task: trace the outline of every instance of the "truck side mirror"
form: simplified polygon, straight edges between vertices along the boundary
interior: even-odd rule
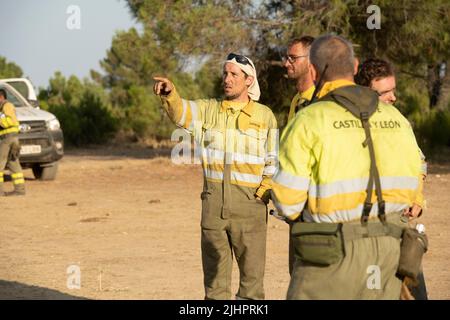
[[[34,107],[39,109],[40,108],[39,101],[37,100],[28,100],[29,103]]]

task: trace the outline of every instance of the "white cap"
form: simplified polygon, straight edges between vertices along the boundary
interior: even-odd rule
[[[248,87],[248,94],[251,100],[258,101],[260,97],[260,89],[256,73],[256,69],[252,61],[252,60],[245,56],[242,57],[244,57],[248,60],[250,64],[245,64],[239,63],[234,57],[230,60],[225,61],[224,64],[227,63],[231,63],[236,65],[237,66],[245,73],[249,76],[252,76],[254,80],[253,80],[252,84]]]

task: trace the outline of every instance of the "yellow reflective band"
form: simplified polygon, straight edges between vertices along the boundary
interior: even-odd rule
[[[11,176],[13,179],[18,178],[22,178],[24,177],[23,173],[13,173],[15,174],[11,174]]]
[[[19,128],[15,126],[16,127],[7,128],[9,129],[0,130],[0,135],[3,135],[11,133],[17,133],[19,132]]]
[[[15,179],[14,181],[13,179],[13,184],[17,185],[18,184],[24,184],[25,183],[24,179]]]
[[[242,181],[235,180],[231,180],[230,183],[233,185],[237,185],[252,188],[258,187],[261,184],[259,183],[253,183]]]
[[[231,171],[233,171],[246,174],[250,174],[254,175],[261,176],[264,169],[264,165],[260,165],[245,163],[235,163],[231,164]],[[223,172],[224,170],[224,164],[222,163],[215,163],[211,164],[207,164],[207,169],[219,172]]]
[[[279,184],[276,182],[272,180],[272,197],[275,197],[275,193],[276,193],[276,197],[281,204],[290,206],[291,205],[295,205],[302,202],[306,201],[308,195],[307,190],[300,191],[298,190],[294,190]]]
[[[355,207],[364,203],[366,196],[366,191],[359,191],[361,192],[347,193],[334,195],[330,197],[324,198],[308,197],[308,205],[311,211],[311,213],[330,214],[336,211],[349,210],[355,208]],[[383,190],[383,199],[387,202],[408,204],[412,202],[411,199],[414,199],[416,192],[415,190],[405,189],[402,190],[398,189],[391,189],[389,190]],[[377,199],[374,191],[373,190],[372,201],[376,204]]]

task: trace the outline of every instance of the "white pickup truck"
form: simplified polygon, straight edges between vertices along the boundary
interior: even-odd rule
[[[63,133],[60,127],[60,123],[54,115],[46,111],[40,109],[34,89],[30,81],[24,78],[15,78],[13,79],[0,79],[0,87],[6,90],[8,96],[7,98],[16,108],[16,114],[20,125],[19,140],[21,145],[20,158],[20,162],[23,168],[31,168],[35,177],[41,180],[54,180],[58,169],[58,161],[64,156],[64,146]]]

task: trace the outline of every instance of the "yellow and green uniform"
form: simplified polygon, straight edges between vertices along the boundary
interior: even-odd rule
[[[202,255],[204,271],[206,299],[228,299],[230,295],[232,251],[236,257],[241,273],[240,286],[237,296],[241,298],[256,299],[264,299],[263,282],[265,255],[267,214],[265,204],[260,200],[268,197],[271,186],[271,178],[276,169],[278,135],[276,119],[268,107],[251,100],[247,103],[239,103],[214,99],[200,100],[183,100],[174,88],[168,96],[162,96],[163,105],[172,121],[192,134],[197,148],[196,153],[200,155],[204,177],[204,186],[202,196]]]
[[[3,194],[4,171],[6,167],[10,170],[15,192],[25,193],[24,178],[18,156],[20,148],[18,137],[19,127],[19,122],[18,122],[13,104],[5,100],[0,107],[0,193]]]
[[[288,122],[292,120],[295,116],[295,115],[304,104],[311,101],[315,89],[314,85],[310,87],[310,88],[303,92],[298,92],[294,97],[291,102],[290,108],[288,116]]]
[[[315,90],[315,86],[313,85],[303,92],[297,92],[293,98],[291,102],[288,117],[288,122],[295,118],[296,113],[308,103],[312,100],[313,94]],[[293,242],[291,237],[289,237],[289,253],[288,257],[289,265],[289,274],[293,274],[292,273],[294,262],[294,251]],[[289,230],[291,231],[292,224],[289,224]]]
[[[363,209],[370,172],[370,158],[368,150],[363,146],[366,136],[360,120],[336,102],[327,100],[319,101],[299,111],[283,132],[280,143],[279,168],[273,178],[272,199],[280,214],[291,220],[296,220],[301,213],[304,222],[325,223],[359,223]],[[382,237],[355,239],[345,243],[347,254],[342,261],[327,267],[309,266],[296,258],[287,298],[293,299],[326,298],[391,298],[399,295],[401,282],[395,277],[395,264],[399,256],[399,239]],[[393,105],[377,102],[376,110],[369,120],[378,170],[380,175],[382,194],[388,219],[416,203],[423,206],[422,185],[422,164],[418,146],[409,123]],[[352,95],[346,100],[355,105],[366,103],[367,88],[355,88],[353,82],[341,80],[325,83],[318,95],[319,99],[340,89],[350,88]],[[366,270],[372,263],[383,267],[382,274],[386,283],[385,289],[375,292],[365,288]],[[378,210],[377,198],[373,190],[372,201],[373,205],[370,214],[371,222],[377,216]],[[347,290],[345,283],[356,288],[361,285],[361,290]],[[363,254],[359,252],[363,250],[368,250]],[[352,292],[349,296],[344,292]]]
[[[361,209],[364,201],[369,174],[370,158],[368,152],[360,144],[366,139],[360,121],[336,103],[327,101],[316,103],[300,111],[283,133],[280,144],[280,167],[273,180],[273,192],[280,213],[293,221],[297,218],[308,200],[307,207],[303,218],[308,221],[323,222],[339,222],[356,220],[360,218]],[[423,206],[423,196],[421,192],[422,171],[418,146],[409,123],[394,106],[379,102],[378,109],[370,120],[372,135],[375,147],[375,152],[378,156],[377,163],[380,174],[384,198],[386,202],[386,213],[399,211],[410,206],[415,202]],[[318,98],[335,89],[353,84],[345,81],[326,82]],[[376,215],[376,203],[372,209],[371,216]],[[374,203],[377,197],[373,197]],[[349,143],[355,141],[359,143]]]
[[[18,133],[19,131],[19,123],[16,117],[15,110],[15,108],[12,103],[6,101],[2,104],[1,108],[0,119],[0,136],[2,136],[11,133]]]

